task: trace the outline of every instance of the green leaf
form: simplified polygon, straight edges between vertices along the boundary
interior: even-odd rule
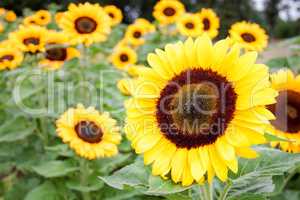
[[[48,161],[50,162],[46,162],[38,166],[33,167],[33,170],[40,175],[45,177],[47,178],[60,177],[68,175],[73,172],[77,171],[79,169],[75,165],[68,161]]]
[[[56,189],[54,185],[50,182],[45,182],[44,184],[40,185],[32,190],[26,195],[25,200],[42,200],[40,199],[47,200],[57,200],[62,199]]]
[[[268,195],[272,194],[275,188],[275,185],[273,181],[273,177],[282,175],[286,172],[294,168],[298,164],[300,163],[300,155],[286,153],[279,150],[270,148],[262,147],[257,147],[256,149],[260,155],[257,159],[251,160],[241,159],[239,165],[239,171],[237,175],[233,175],[231,180],[232,184],[229,189],[228,197],[233,198],[237,198],[243,196],[243,194]]]
[[[95,174],[91,174],[86,181],[86,185],[82,185],[80,178],[76,177],[73,179],[66,182],[67,187],[72,190],[75,190],[81,192],[91,192],[96,191],[100,189],[104,186],[104,183],[99,181],[99,180]]]
[[[46,150],[50,152],[58,153],[56,154],[58,155],[68,157],[74,156],[74,154],[72,150],[69,150],[71,149],[67,146],[69,145],[63,144],[57,144],[59,145],[51,146],[46,146],[45,149]]]
[[[33,134],[35,127],[31,127],[24,130],[19,130],[11,132],[6,132],[8,133],[2,134],[0,136],[0,142],[13,142],[15,141],[24,139],[30,135]]]
[[[129,186],[133,187],[138,186],[143,186],[145,187],[148,183],[148,181],[149,173],[141,160],[139,160],[117,171],[110,176],[102,177],[98,177],[102,180],[108,185],[117,189],[124,189],[125,186]]]
[[[150,176],[149,179],[149,187],[146,193],[150,195],[163,195],[177,193],[184,191],[190,188],[192,187],[182,187],[182,186],[178,184],[174,184],[171,180],[163,180],[162,178],[155,176]]]
[[[293,141],[288,139],[282,138],[278,136],[268,133],[265,133],[264,135],[267,141],[270,142],[276,142],[274,141],[279,142],[281,141],[286,142],[293,142]]]

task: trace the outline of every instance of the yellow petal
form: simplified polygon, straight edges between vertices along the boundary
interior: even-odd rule
[[[215,145],[216,145],[216,148],[219,154],[223,160],[228,160],[226,161],[233,160],[235,158],[235,154],[234,147],[227,142],[225,138],[226,137],[222,137],[218,138]]]
[[[198,63],[199,67],[201,67],[205,69],[210,68],[212,64],[213,58],[213,48],[212,43],[208,36],[207,35],[197,38],[196,42],[197,54]]]
[[[178,183],[181,179],[182,178],[185,165],[185,163],[187,159],[187,150],[185,149],[179,148],[175,153],[172,159],[171,164],[171,174],[172,180],[176,183]]]
[[[201,177],[202,178],[206,171],[202,165],[201,162],[199,152],[199,150],[194,148],[189,150],[188,158],[189,162],[189,165],[191,169],[191,173],[193,177],[196,181],[200,181]]]
[[[258,157],[258,156],[257,152],[251,149],[251,148],[244,147],[242,148],[236,148],[236,152],[238,156],[249,159],[253,159]]]
[[[228,174],[228,170],[225,164],[220,158],[214,146],[215,145],[210,145],[209,148],[209,154],[210,160],[212,164],[212,166],[217,176],[221,181],[225,182],[227,180]]]

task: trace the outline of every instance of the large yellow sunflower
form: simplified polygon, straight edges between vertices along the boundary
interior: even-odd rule
[[[185,10],[184,6],[180,1],[174,0],[159,0],[154,7],[153,15],[155,19],[159,21],[162,25],[170,24],[176,22],[183,13],[184,15]]]
[[[198,14],[199,18],[200,16],[200,21],[202,22],[203,26],[203,31],[209,35],[212,39],[216,37],[218,34],[218,30],[220,26],[220,21],[218,17],[215,12],[211,9],[203,8]]]
[[[51,21],[51,13],[49,11],[45,10],[40,10],[36,12],[33,16],[35,17],[35,21],[36,21],[38,25],[44,26],[49,24]]]
[[[10,33],[9,38],[15,43],[17,48],[21,49],[22,51],[34,53],[45,50],[45,38],[47,34],[47,30],[45,28],[37,26],[31,25],[33,26],[20,26],[20,28],[14,32]]]
[[[120,24],[123,18],[122,11],[120,9],[113,5],[108,5],[104,7],[104,10],[110,18],[111,20],[111,24],[114,26]]]
[[[64,63],[64,62],[76,57],[79,57],[80,53],[78,50],[72,47],[68,47],[68,37],[66,36],[61,32],[56,32],[52,31],[54,32],[49,32],[46,38],[46,50],[44,54],[44,59],[40,61],[40,65],[43,69],[52,70],[59,69]]]
[[[145,41],[143,37],[146,32],[147,28],[148,27],[143,26],[143,24],[132,24],[128,26],[126,31],[125,33],[124,40],[128,42],[130,44],[134,46],[138,46],[144,44]]]
[[[88,46],[94,42],[101,42],[106,40],[108,35],[111,31],[110,28],[111,24],[109,16],[104,12],[103,8],[96,4],[85,3],[80,5],[71,4],[68,9],[63,15],[59,21],[59,25],[65,33],[69,35],[72,43],[77,44],[83,43]]]
[[[205,35],[193,41],[190,37],[186,42],[166,45],[165,50],[158,50],[148,55],[148,62],[151,68],[140,68],[139,77],[132,93],[133,97],[126,102],[127,116],[125,130],[127,136],[137,154],[144,154],[144,163],[147,165],[152,163],[152,174],[164,177],[171,177],[175,183],[181,182],[184,186],[191,184],[195,181],[202,182],[205,176],[211,182],[215,174],[222,181],[227,181],[228,169],[236,173],[238,169],[237,157],[253,158],[257,155],[249,146],[266,142],[263,134],[269,119],[274,119],[273,114],[264,106],[274,103],[277,92],[270,87],[268,67],[264,65],[255,63],[258,55],[254,52],[250,52],[240,55],[238,44],[229,49],[230,41],[222,40],[213,45],[209,37]]]
[[[111,58],[110,58],[113,65],[119,69],[125,70],[131,65],[135,64],[137,61],[137,55],[135,51],[131,48],[126,46],[123,46],[116,48],[112,55],[111,54]]]
[[[271,125],[268,126],[267,131],[268,132],[277,136],[292,141],[290,142],[283,142],[285,141],[277,142],[273,142],[270,144],[274,147],[278,146],[283,150],[289,152],[300,152],[300,75],[295,76],[292,71],[288,70],[281,70],[276,73],[272,74],[271,77],[272,87],[278,91],[279,95],[276,103],[268,107],[271,112],[276,116],[276,119],[271,121]]]
[[[23,56],[22,52],[17,49],[16,49],[11,46],[2,46],[1,44],[0,49],[0,70],[9,69],[11,70],[16,68],[17,67],[21,64],[23,60]]]
[[[199,36],[203,33],[202,28],[203,26],[198,16],[199,15],[194,14],[186,13],[177,21],[177,27],[180,33],[181,34],[186,36],[195,37]]]
[[[57,132],[58,136],[61,137],[64,143],[68,143],[73,150],[80,156],[91,160],[94,159],[104,157],[110,157],[118,153],[117,145],[120,143],[121,137],[119,133],[119,127],[116,126],[116,121],[110,117],[109,113],[105,112],[106,113],[101,114],[96,110],[92,107],[86,108],[80,104],[75,108],[71,108],[66,111],[56,122]]]
[[[239,22],[232,25],[230,30],[229,31],[230,37],[233,41],[238,43],[242,45],[246,50],[255,51],[262,51],[263,49],[267,47],[268,41],[268,36],[263,28],[261,28],[258,24],[242,21],[244,22]]]

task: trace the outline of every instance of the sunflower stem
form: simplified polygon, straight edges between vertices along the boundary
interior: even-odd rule
[[[225,187],[219,198],[219,200],[226,200],[227,195],[232,184],[229,182],[225,185]]]
[[[90,172],[90,170],[88,161],[82,158],[80,160],[80,172],[81,176],[80,177],[80,181],[82,186],[87,186],[87,180],[89,176]],[[91,200],[90,193],[88,192],[81,192],[83,200]]]
[[[205,183],[205,184],[200,186],[200,191],[201,199],[204,200],[213,200],[213,182],[211,183]]]

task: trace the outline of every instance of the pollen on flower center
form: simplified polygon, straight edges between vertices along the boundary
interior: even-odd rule
[[[75,29],[76,29],[78,33],[85,34],[91,33],[95,31],[97,27],[97,25],[96,21],[89,17],[81,17],[75,20]]]
[[[7,61],[11,61],[15,58],[14,57],[13,55],[5,55],[1,57],[0,58],[0,62]]]
[[[255,41],[256,40],[254,36],[252,34],[248,33],[244,33],[240,36],[244,39],[243,40],[250,43]]]
[[[174,8],[170,7],[168,7],[164,9],[163,12],[165,15],[170,17],[171,16],[175,15],[176,12]]]
[[[204,28],[204,30],[209,30],[210,28],[210,20],[206,18],[204,18],[202,22],[203,22]]]
[[[123,62],[127,62],[129,59],[128,55],[126,54],[121,54],[120,56],[120,60]]]
[[[279,130],[290,133],[298,133],[300,130],[300,93],[294,91],[288,90],[284,91],[279,92],[279,96],[277,98],[277,103],[269,106],[269,110],[276,116],[276,120],[271,120],[271,124]]]
[[[75,132],[77,133],[78,137],[85,141],[85,142],[92,143],[97,143],[101,141],[102,139],[103,133],[100,127],[93,122],[89,121],[81,121],[75,125]]]
[[[23,43],[26,45],[33,44],[34,45],[38,45],[40,43],[40,39],[39,38],[31,37],[30,37],[25,39],[24,38]]]
[[[178,147],[189,148],[197,147],[213,143],[220,135],[224,134],[228,124],[233,117],[233,114],[235,110],[236,94],[231,84],[225,78],[210,70],[195,69],[183,72],[171,80],[162,91],[156,107],[156,117],[160,128],[163,134]]]
[[[46,51],[46,58],[49,60],[58,61],[62,61],[66,60],[67,56],[67,52],[66,48],[51,48]]]
[[[185,24],[185,27],[189,29],[193,29],[194,28],[194,24],[190,22],[189,22]]]

